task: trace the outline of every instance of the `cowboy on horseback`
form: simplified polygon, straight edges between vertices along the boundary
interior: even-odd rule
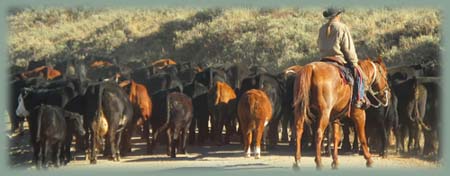
[[[364,86],[363,79],[360,78],[362,72],[360,67],[358,64],[358,60],[353,41],[351,36],[350,31],[346,25],[340,21],[341,15],[344,11],[343,9],[329,8],[323,12],[323,16],[328,19],[328,22],[326,23],[320,28],[318,40],[317,41],[321,58],[333,57],[339,60],[339,62],[344,64],[349,67],[353,75],[355,82],[353,88],[353,97],[352,99],[356,107],[366,109],[371,104],[367,98],[364,94]]]

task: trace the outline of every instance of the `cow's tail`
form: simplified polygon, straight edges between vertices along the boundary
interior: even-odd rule
[[[418,119],[419,124],[423,129],[427,131],[431,131],[431,127],[424,123],[422,119]]]
[[[99,84],[98,87],[98,98],[97,111],[95,112],[95,116],[93,120],[94,121],[98,123],[99,123],[101,118],[105,118],[104,117],[102,106],[102,102],[103,92],[104,92],[103,90],[104,88],[102,84]]]
[[[124,117],[121,118],[118,125],[118,129],[115,131],[118,132],[123,131],[125,128],[127,124],[127,122],[128,116],[127,118],[125,114]]]
[[[417,85],[415,85],[416,88],[414,102],[414,108],[413,117],[410,117],[413,122],[416,120],[419,125],[424,129],[427,131],[431,131],[431,128],[423,122],[423,116],[420,112],[419,101],[418,99],[419,95],[419,88],[418,90]],[[418,119],[414,119],[414,117],[415,117]],[[417,84],[417,80],[415,83]]]
[[[41,134],[42,128],[41,129],[42,123],[42,118],[44,110],[43,109],[43,105],[40,105],[39,109],[38,107],[37,124],[38,122],[37,127],[36,141],[34,142],[39,142],[41,138]]]
[[[211,89],[216,92],[215,93],[213,96],[214,96],[214,105],[216,105],[216,106],[220,103],[221,91],[219,87],[219,84],[218,83],[214,85]]]
[[[167,111],[166,112],[166,119],[165,124],[168,124],[170,119],[170,113],[171,109],[170,104],[170,97],[168,92],[165,99],[166,102],[165,103]]]
[[[212,88],[213,86],[214,81],[213,80],[213,71],[211,67],[209,70],[209,88]]]
[[[303,117],[307,117],[307,111],[309,107],[310,99],[311,80],[313,72],[313,67],[310,65],[306,65],[303,69],[299,71],[294,84],[294,101],[293,105],[295,117],[301,116]],[[304,118],[305,122],[309,122],[308,119],[310,118]]]
[[[99,88],[98,93],[99,91],[98,98],[98,102],[97,102],[98,104],[96,114],[96,119],[97,121],[100,117],[101,118],[103,112],[102,105],[102,100],[104,89],[104,88],[100,83]]]
[[[249,106],[250,115],[252,116],[249,121],[249,131],[247,133],[251,132],[251,130],[253,130],[257,128],[256,125],[256,123],[254,119],[258,119],[255,116],[258,110],[259,105],[260,107],[259,100],[258,102],[255,98],[255,96],[250,96],[250,95],[246,97],[248,100],[249,104],[250,108]],[[252,99],[254,100],[251,100]]]

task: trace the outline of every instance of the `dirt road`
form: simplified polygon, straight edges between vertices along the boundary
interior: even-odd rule
[[[261,159],[249,158],[245,158],[243,154],[243,150],[240,144],[236,143],[224,146],[188,146],[188,155],[179,154],[176,159],[169,158],[165,153],[166,145],[159,145],[154,155],[148,155],[145,153],[146,145],[139,137],[133,137],[133,150],[129,156],[123,157],[120,162],[113,162],[100,157],[97,165],[90,165],[82,154],[76,155],[75,160],[70,163],[64,169],[106,168],[116,169],[143,168],[150,169],[156,171],[184,169],[200,169],[225,170],[247,169],[251,170],[272,169],[292,169],[294,159],[293,156],[293,151],[286,143],[282,143],[274,149],[262,153]],[[440,167],[439,163],[428,161],[421,159],[396,155],[391,155],[385,159],[373,155],[374,168],[411,169],[435,169]],[[12,168],[36,169],[31,164],[31,160],[32,152],[29,143],[28,133],[21,136],[16,136],[10,137],[10,163]],[[365,168],[365,161],[362,155],[353,154],[351,155],[339,155],[340,169],[346,169]],[[315,169],[314,157],[312,152],[306,152],[302,158],[300,166],[301,169]],[[331,170],[331,157],[323,157],[324,170]]]

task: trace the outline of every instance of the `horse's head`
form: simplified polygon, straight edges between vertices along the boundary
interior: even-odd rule
[[[381,105],[385,107],[389,104],[389,100],[391,95],[387,77],[387,70],[386,66],[382,60],[379,56],[377,60],[373,61],[369,59],[365,60],[360,64],[362,69],[363,69],[366,74],[367,78],[368,88],[367,90],[369,94],[373,96],[373,97],[377,102],[379,104],[374,106],[377,107]]]

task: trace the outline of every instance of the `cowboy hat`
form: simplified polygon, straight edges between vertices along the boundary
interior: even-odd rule
[[[330,7],[332,8],[329,8],[324,11],[323,12],[323,16],[326,18],[331,18],[336,16],[345,11],[344,9],[336,8]]]

